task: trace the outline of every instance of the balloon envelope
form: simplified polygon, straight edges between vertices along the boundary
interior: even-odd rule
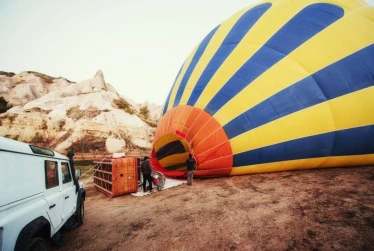
[[[368,165],[374,162],[374,9],[363,1],[329,0],[324,2],[305,0],[283,0],[279,1],[265,1],[240,11],[213,29],[196,47],[183,64],[168,95],[155,135],[152,152],[152,162],[154,167],[169,176],[186,177],[186,161],[190,152],[197,161],[196,175],[202,177],[235,175],[286,170],[343,166]]]

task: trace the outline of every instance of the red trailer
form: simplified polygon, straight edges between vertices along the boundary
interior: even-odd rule
[[[95,166],[94,181],[94,185],[96,189],[110,197],[114,197],[125,194],[137,192],[138,190],[138,158],[134,157],[124,157],[122,158],[105,158],[99,161],[94,161]]]

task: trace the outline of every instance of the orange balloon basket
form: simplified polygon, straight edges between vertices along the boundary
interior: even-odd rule
[[[114,197],[126,194],[133,193],[138,191],[138,179],[139,175],[138,170],[140,162],[137,157],[127,157],[123,158],[105,158],[99,161],[94,161],[95,166],[94,169],[95,172],[93,177],[94,179],[94,185],[97,190],[101,192],[110,197]]]

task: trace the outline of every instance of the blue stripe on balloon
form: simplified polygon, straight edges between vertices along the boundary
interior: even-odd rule
[[[316,158],[330,156],[346,156],[353,155],[374,154],[374,125],[360,127],[354,128],[332,132],[303,138],[285,142],[257,149],[241,153],[234,155],[234,167],[259,164],[301,159]]]
[[[167,109],[170,99],[171,94],[174,87],[178,78],[185,63],[186,62],[184,62],[179,70],[177,75],[174,81],[172,88],[170,90],[169,94],[168,94],[166,102],[164,107],[163,114],[164,115],[166,113]]]
[[[207,105],[204,110],[213,115],[223,106],[254,80],[306,41],[336,21],[344,15],[344,10],[340,7],[335,5],[324,3],[318,3],[307,6],[297,14],[288,22],[272,37],[240,68],[218,92]]]
[[[187,103],[187,105],[194,106],[201,94],[204,90],[206,86],[222,64],[239,43],[252,27],[267,10],[271,7],[272,3],[266,3],[257,6],[249,10],[239,18],[239,19],[231,29],[219,48],[208,64],[195,86]]]
[[[309,76],[293,85],[281,91],[238,116],[223,127],[226,133],[230,139],[255,128],[285,116],[325,101],[363,89],[374,85],[374,43],[340,60]]]
[[[211,39],[217,30],[220,26],[221,25],[219,25],[210,32],[203,40],[200,44],[196,51],[196,52],[192,59],[190,64],[187,69],[183,77],[177,92],[173,107],[177,106],[179,103],[182,95],[184,91],[186,85],[194,69],[205,50]]]

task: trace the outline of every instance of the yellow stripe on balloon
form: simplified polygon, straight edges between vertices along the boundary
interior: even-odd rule
[[[326,157],[305,159],[277,162],[262,164],[252,165],[248,166],[244,166],[233,168],[230,175],[239,175],[261,173],[283,171],[289,170],[308,169],[317,168],[340,167],[354,166],[371,165],[374,161],[374,154],[367,154],[363,155],[341,156]]]
[[[167,110],[169,110],[173,107],[176,95],[180,85],[181,81],[193,58],[199,46],[200,45],[197,45],[189,56],[184,64],[180,74],[178,77],[171,93],[168,105]]]
[[[370,125],[374,125],[374,86],[372,86],[313,106],[302,110],[261,126],[231,139],[230,142],[234,155],[235,154],[275,144],[300,138],[326,133],[334,131]]]
[[[186,104],[192,92],[192,91],[201,75],[212,58],[219,48],[226,37],[240,17],[248,10],[254,6],[251,6],[237,13],[232,17],[221,24],[221,25],[214,35],[206,48],[204,53],[197,64],[195,68],[188,81],[179,104],[181,105]]]
[[[169,133],[164,135],[155,143],[153,147],[156,152],[160,150],[160,148],[173,141],[175,141],[180,140],[181,141],[185,149],[189,149],[188,146],[188,144],[184,141],[186,140],[181,140],[179,139],[182,139],[179,136],[173,133]]]
[[[328,27],[316,36],[307,41],[293,52],[269,69],[255,80],[239,93],[217,112],[214,116],[221,125],[225,125],[233,119],[246,111],[280,91],[337,61],[373,43],[374,41],[374,23],[368,21],[360,14],[365,9],[359,9],[345,16],[341,19]],[[346,36],[346,34],[355,34],[355,37]],[[341,42],[345,45],[340,46]],[[371,8],[372,13],[374,8]]]
[[[175,154],[168,156],[160,160],[159,163],[162,165],[160,166],[166,167],[182,163],[186,163],[185,162],[188,158],[190,153],[186,152],[185,153]]]
[[[367,6],[361,9],[360,10],[360,14],[362,15],[373,22],[374,22],[374,11],[373,7]]]
[[[286,1],[275,2],[254,25],[245,36],[242,40],[225,61],[220,68],[215,74],[207,85],[204,91],[196,102],[195,107],[203,109],[224,85],[247,60],[252,56],[282,27],[293,17],[305,7],[305,3],[313,4],[318,1],[308,0],[295,1],[290,0]],[[269,25],[270,22],[273,25]],[[292,4],[288,3],[291,1]]]

